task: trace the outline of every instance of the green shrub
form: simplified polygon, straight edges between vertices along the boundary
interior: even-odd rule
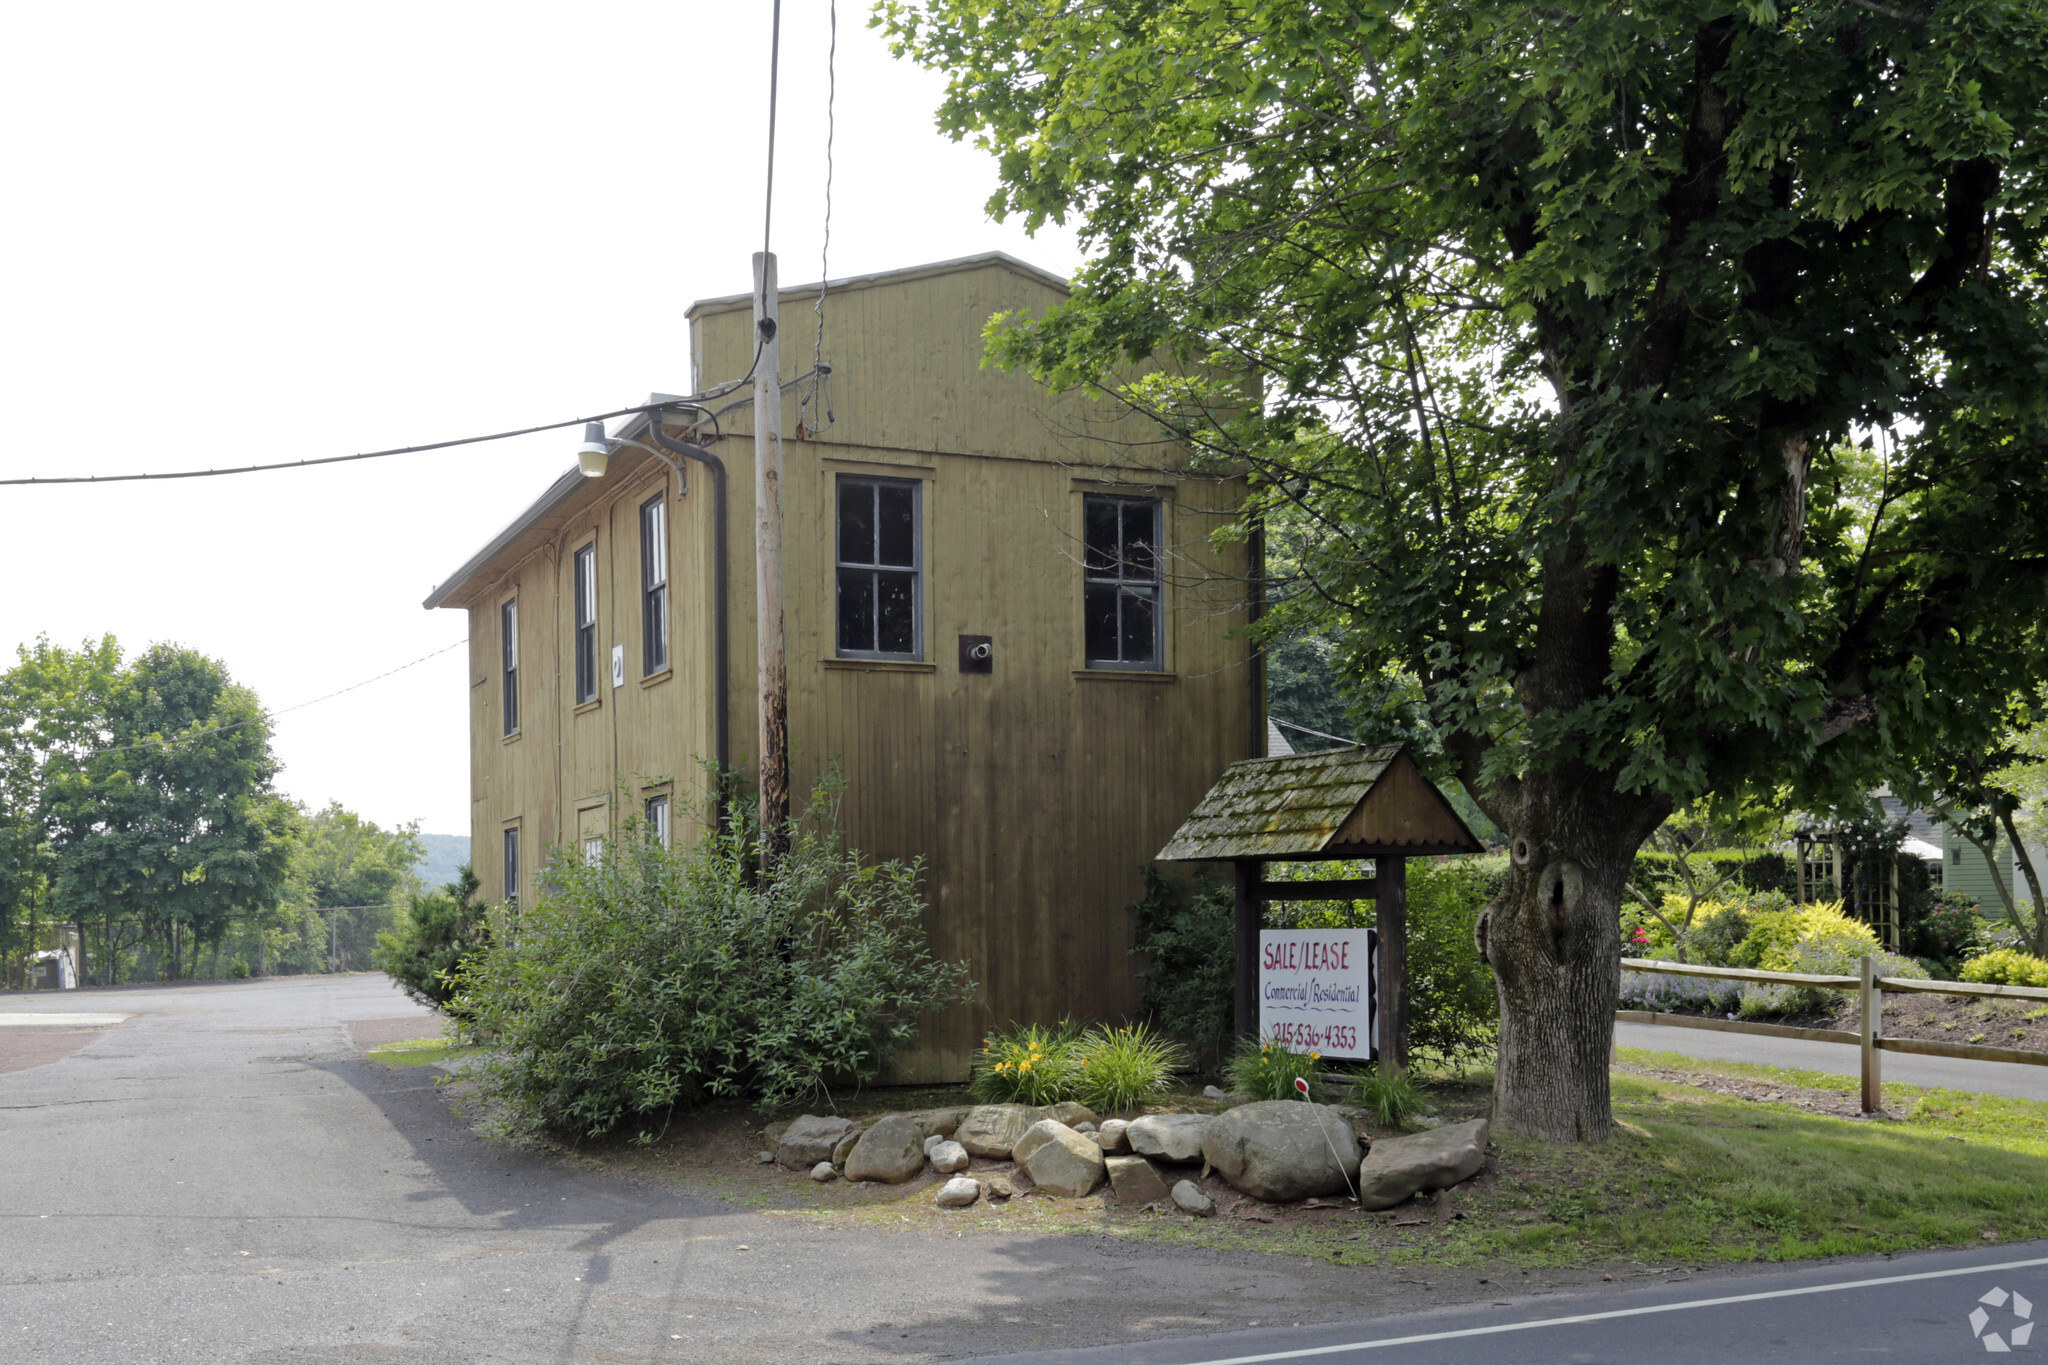
[[[2048,960],[2010,948],[1999,948],[1973,958],[1964,964],[1961,970],[1961,979],[1965,982],[2035,987],[2048,987]]]
[[[1860,958],[1867,954],[1874,958],[1877,975],[1911,979],[1929,979],[1929,973],[1921,964],[1910,958],[1866,946],[1859,938],[1825,935],[1796,945],[1786,966],[1765,968],[1806,974],[1844,976],[1860,976]],[[1782,983],[1744,983],[1738,1013],[1744,1018],[1753,1019],[1830,1011],[1844,1003],[1846,993],[1831,988]]]
[[[1842,950],[1854,956],[1881,951],[1881,944],[1870,926],[1845,914],[1840,902],[1793,906],[1780,910],[1759,910],[1750,915],[1750,931],[1730,953],[1731,964],[1769,971],[1808,971],[1794,965],[1803,946],[1814,945]]]
[[[454,981],[466,958],[484,944],[488,934],[488,919],[474,898],[481,885],[467,863],[459,869],[457,880],[432,893],[411,896],[407,914],[396,932],[379,933],[372,957],[373,966],[389,975],[411,998],[423,1005],[446,1012],[456,990]]]
[[[1358,1075],[1353,1086],[1353,1100],[1383,1127],[1406,1128],[1419,1115],[1426,1111],[1427,1104],[1420,1089],[1406,1073],[1398,1071],[1383,1072],[1375,1067]]]
[[[1253,1101],[1300,1098],[1294,1083],[1298,1077],[1308,1079],[1312,1092],[1318,1088],[1317,1074],[1320,1064],[1320,1053],[1312,1051],[1298,1052],[1275,1040],[1254,1041],[1247,1039],[1242,1041],[1227,1067],[1228,1090]]]
[[[482,1092],[524,1120],[574,1134],[601,1135],[625,1125],[645,1139],[673,1107],[711,1096],[745,1096],[764,1108],[876,1076],[888,1054],[914,1039],[918,1015],[962,1001],[972,993],[965,965],[934,960],[923,926],[918,864],[868,864],[841,844],[829,821],[835,782],[815,789],[772,882],[757,877],[760,840],[740,805],[735,827],[674,851],[642,837],[637,817],[594,855],[557,851],[543,896],[530,907],[504,907],[498,928],[464,964],[454,1007],[497,1046],[476,1073]]]
[[[1123,1027],[1093,1029],[1083,1036],[1077,1048],[1079,1059],[1075,1083],[1075,1098],[1100,1114],[1130,1113],[1170,1086],[1174,1072],[1186,1064],[1182,1048],[1142,1024]]]
[[[1079,1048],[1081,1034],[1078,1026],[1065,1020],[1052,1029],[1039,1025],[1013,1026],[1009,1032],[989,1034],[971,1072],[970,1090],[981,1102],[1044,1105],[1075,1097],[1081,1058]]]
[[[1223,1058],[1234,1030],[1234,934],[1232,889],[1200,876],[1190,884],[1170,881],[1150,865],[1143,870],[1145,894],[1131,906],[1138,920],[1134,952],[1150,959],[1140,973],[1143,985],[1140,1007],[1161,1031],[1189,1042],[1202,1064]]]
[[[241,980],[248,979],[251,974],[251,967],[245,959],[238,957],[231,962],[228,971],[228,978],[234,980]]]

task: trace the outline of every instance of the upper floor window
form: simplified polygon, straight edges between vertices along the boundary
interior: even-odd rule
[[[1090,668],[1155,669],[1161,667],[1161,569],[1159,552],[1162,506],[1160,500],[1084,494],[1084,629],[1085,661]]]
[[[597,580],[594,544],[577,550],[574,557],[575,627],[575,700],[579,704],[595,700],[598,694],[596,623],[597,619]]]
[[[501,647],[503,714],[503,733],[511,736],[519,731],[519,704],[518,675],[519,659],[517,603],[514,599],[501,604]]]
[[[641,554],[643,601],[643,674],[652,675],[669,667],[668,551],[666,531],[666,504],[663,496],[657,496],[641,506],[640,513]]]
[[[836,577],[837,653],[851,657],[914,659],[921,657],[921,538],[919,528],[920,481],[840,475],[837,480]]]

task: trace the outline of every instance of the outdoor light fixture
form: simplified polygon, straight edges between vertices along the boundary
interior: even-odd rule
[[[612,449],[612,443],[606,439],[603,423],[592,422],[585,425],[584,441],[577,451],[580,473],[587,478],[599,478],[605,475]]]

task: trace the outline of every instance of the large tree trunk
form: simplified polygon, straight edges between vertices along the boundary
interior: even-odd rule
[[[1656,800],[1615,794],[1605,775],[1569,768],[1529,778],[1516,803],[1521,818],[1510,831],[1510,875],[1480,922],[1481,950],[1495,972],[1501,1012],[1495,1085],[1494,1125],[1502,1133],[1551,1141],[1600,1142],[1612,1135],[1608,1064],[1620,973],[1619,911],[1635,851],[1666,812]]]

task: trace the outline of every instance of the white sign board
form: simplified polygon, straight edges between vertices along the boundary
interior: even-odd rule
[[[1376,1055],[1376,1025],[1374,993],[1376,932],[1370,929],[1261,930],[1259,946],[1259,1037],[1277,1040],[1296,1050],[1315,1050],[1325,1057],[1369,1059]]]

